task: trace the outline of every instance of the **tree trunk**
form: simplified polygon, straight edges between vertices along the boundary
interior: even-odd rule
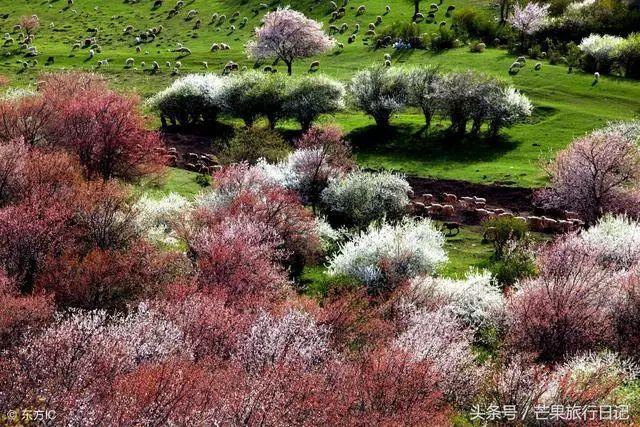
[[[420,11],[419,10],[420,0],[414,0],[414,19],[417,16]]]
[[[427,131],[430,127],[430,126],[432,119],[433,114],[431,110],[427,109],[423,109],[423,113],[425,118],[425,128]]]
[[[293,75],[292,74],[292,61],[285,61],[285,62],[287,66],[287,71],[289,76]]]

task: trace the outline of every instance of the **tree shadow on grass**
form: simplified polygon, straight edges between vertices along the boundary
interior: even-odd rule
[[[408,124],[400,124],[381,129],[373,125],[353,130],[348,136],[356,153],[378,154],[386,157],[395,158],[400,162],[404,159],[412,161],[439,162],[447,161],[463,163],[472,163],[480,161],[491,161],[496,160],[518,147],[520,143],[505,135],[501,135],[496,138],[487,138],[482,135],[476,136],[466,135],[462,138],[446,130],[437,130],[431,129],[428,133],[420,126]]]

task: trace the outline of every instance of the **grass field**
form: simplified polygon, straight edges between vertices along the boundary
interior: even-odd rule
[[[349,111],[323,120],[340,122],[356,145],[360,164],[370,167],[383,167],[421,176],[510,185],[541,186],[546,180],[539,167],[539,159],[565,146],[573,138],[612,120],[637,117],[640,113],[640,82],[604,76],[596,86],[592,76],[577,72],[569,74],[566,67],[546,64],[536,72],[531,63],[515,76],[509,76],[507,70],[514,58],[504,50],[490,49],[482,53],[471,53],[464,47],[437,54],[422,50],[397,52],[390,48],[375,50],[363,37],[348,45],[345,41],[357,22],[364,28],[380,14],[384,25],[397,20],[409,20],[413,11],[411,3],[403,0],[388,1],[362,0],[367,9],[364,15],[356,17],[355,11],[360,3],[350,2],[345,17],[337,23],[347,22],[351,29],[335,37],[346,45],[344,51],[335,50],[319,58],[322,72],[347,82],[356,69],[382,62],[383,53],[391,53],[395,65],[431,63],[441,65],[443,69],[473,69],[497,75],[511,82],[531,98],[537,109],[531,121],[504,131],[502,139],[495,141],[451,141],[439,133],[448,124],[436,122],[435,134],[425,136],[422,131],[422,116],[415,111],[407,111],[392,119],[393,129],[384,135],[372,127],[373,120],[357,112]],[[173,77],[164,62],[182,61],[182,72],[204,72],[203,61],[208,62],[210,72],[219,72],[230,59],[250,68],[263,66],[247,60],[243,47],[266,10],[259,10],[258,0],[187,1],[178,16],[168,19],[167,14],[174,2],[165,1],[161,7],[154,9],[152,0],[129,3],[114,1],[79,0],[69,8],[64,0],[11,2],[1,0],[2,11],[10,16],[0,22],[0,31],[18,35],[12,28],[22,15],[38,14],[41,24],[34,43],[38,50],[38,64],[23,71],[17,61],[25,59],[15,44],[1,48],[0,72],[17,85],[33,84],[42,70],[66,68],[96,69],[97,60],[108,59],[111,65],[101,69],[118,89],[137,92],[146,97],[170,83]],[[294,8],[329,25],[331,7],[328,1],[289,1]],[[103,50],[91,59],[86,48],[72,50],[73,44],[93,35],[88,28],[98,28],[97,40]],[[142,43],[142,53],[135,52],[135,36],[146,29],[163,25],[163,30],[152,43]],[[180,42],[194,53],[183,58],[170,51]],[[294,75],[305,74],[312,59],[294,63]],[[208,50],[213,42],[230,44],[231,50],[212,53]],[[202,22],[200,29],[195,29],[195,19],[187,21],[184,16],[193,8]],[[223,25],[209,24],[213,12],[229,17]],[[447,19],[443,12],[452,0],[445,0],[436,16],[436,23]],[[487,4],[477,0],[455,1],[457,8],[473,3],[480,5]],[[134,57],[137,65],[131,69],[123,68],[127,57]],[[153,60],[161,65],[160,72],[152,73],[150,69]],[[437,25],[420,23],[425,32],[433,31]],[[122,34],[128,24],[136,29],[130,34]],[[240,12],[240,17],[232,23],[230,19],[235,10]],[[240,27],[242,17],[248,17],[248,25]],[[385,4],[391,5],[391,13],[384,14]],[[44,65],[49,57],[55,58],[53,64]],[[275,7],[280,2],[271,2],[269,8]],[[295,125],[284,123],[285,128]]]

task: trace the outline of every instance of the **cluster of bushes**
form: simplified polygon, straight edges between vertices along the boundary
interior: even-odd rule
[[[614,67],[617,67],[621,73],[628,77],[636,78],[640,77],[640,33],[631,33],[625,38],[615,36],[607,35],[592,34],[582,40],[579,46],[584,55],[583,64],[583,68],[587,71],[593,72],[610,73]]]
[[[147,105],[159,114],[164,126],[171,125],[189,126],[203,124],[214,124],[220,114],[241,119],[248,127],[261,117],[267,118],[272,129],[280,119],[290,118],[299,122],[305,131],[322,114],[333,113],[343,108],[344,88],[340,83],[325,76],[310,76],[294,80],[278,74],[255,71],[248,71],[229,77],[221,77],[213,74],[191,75],[180,78],[169,87],[148,100]]]
[[[373,117],[377,125],[383,127],[388,125],[392,115],[408,106],[416,106],[424,112],[426,128],[430,126],[432,118],[436,113],[446,117],[451,121],[451,130],[460,136],[466,132],[468,123],[472,122],[471,133],[478,134],[485,123],[490,136],[496,136],[500,129],[522,120],[531,114],[532,108],[530,101],[516,90],[493,77],[471,71],[450,73],[444,73],[430,65],[407,70],[374,67],[358,72],[349,85],[349,95],[352,103],[357,107]]]

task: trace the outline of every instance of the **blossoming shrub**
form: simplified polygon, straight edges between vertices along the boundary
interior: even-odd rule
[[[147,106],[159,113],[163,126],[167,126],[167,119],[171,125],[187,126],[201,123],[214,124],[222,108],[222,96],[227,80],[212,73],[205,74],[191,74],[177,79],[167,88],[157,93],[147,101]]]
[[[467,326],[476,331],[484,328],[501,326],[503,315],[505,300],[500,289],[493,283],[491,274],[486,271],[470,271],[466,278],[458,280],[445,278],[436,278],[428,276],[422,276],[412,280],[410,284],[409,295],[410,301],[418,307],[434,305],[449,306],[454,314]]]
[[[342,246],[341,251],[330,259],[329,268],[330,274],[350,276],[361,280],[371,292],[376,293],[391,289],[404,280],[423,274],[433,274],[437,266],[448,259],[443,248],[444,242],[444,236],[432,223],[429,219],[406,219],[395,225],[384,223],[379,227],[371,226],[367,229]]]
[[[344,225],[350,227],[365,228],[373,221],[384,219],[394,220],[399,218],[404,212],[409,203],[408,193],[411,188],[409,184],[403,177],[390,173],[373,173],[356,171],[342,178],[330,181],[328,186],[321,194],[323,208],[327,213],[329,220],[334,224]]]

